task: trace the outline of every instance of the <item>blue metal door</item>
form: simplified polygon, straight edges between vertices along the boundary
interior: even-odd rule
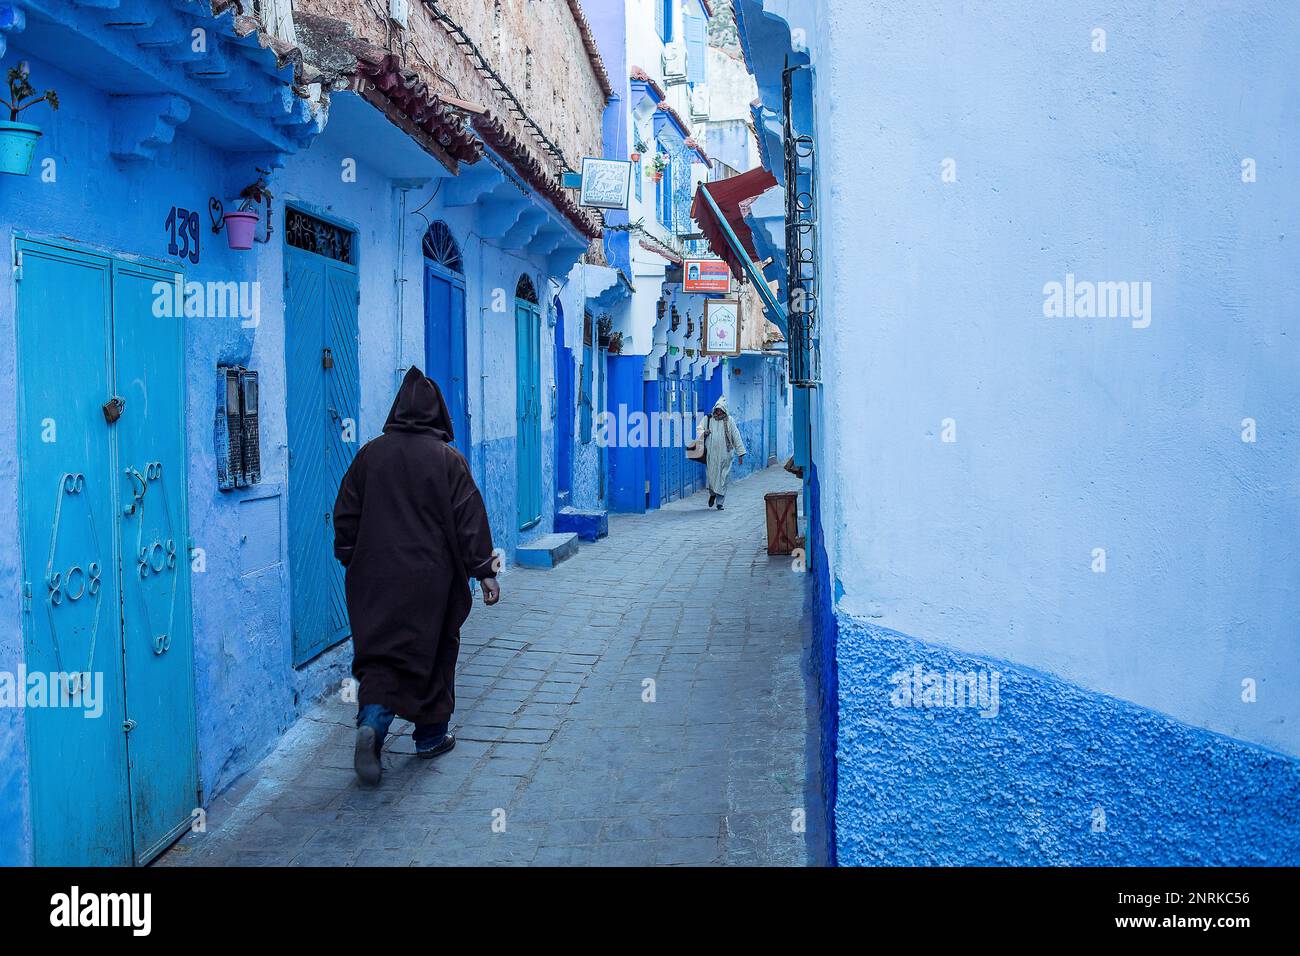
[[[674,425],[672,431],[674,439],[669,451],[669,481],[668,496],[671,501],[681,498],[681,490],[684,452],[676,438],[680,433],[679,427]],[[678,375],[674,374],[668,377],[668,410],[675,416],[680,412],[681,402],[680,398],[681,382]]]
[[[656,431],[656,437],[659,442],[658,452],[657,487],[658,502],[660,506],[670,501],[670,459],[672,450],[669,446],[666,413],[670,412],[670,394],[667,376],[661,369],[656,384],[657,402],[655,408],[660,414],[660,426]]]
[[[518,526],[521,530],[534,526],[541,518],[540,391],[540,319],[537,304],[516,299],[517,464]]]
[[[286,390],[289,451],[288,519],[294,664],[302,664],[349,636],[343,569],[333,557],[332,509],[339,485],[358,447],[359,384],[358,363],[358,284],[356,266],[297,248],[285,247]]]
[[[180,320],[153,315],[155,283],[170,288],[177,274],[63,246],[19,239],[17,285],[24,662],[28,673],[43,675],[51,704],[26,711],[35,860],[38,865],[117,865],[146,862],[188,825],[197,797],[185,478],[183,336]],[[111,422],[104,405],[119,397],[121,414]]]
[[[424,284],[425,304],[425,371],[438,385],[442,391],[452,418],[455,445],[469,458],[472,445],[468,420],[464,300],[465,296],[463,279],[426,259]]]
[[[683,442],[675,451],[675,457],[678,463],[679,473],[679,494],[683,499],[693,493],[692,480],[692,465],[685,456],[684,441],[685,433],[684,424],[689,416],[691,405],[690,395],[692,388],[691,380],[689,376],[679,378],[678,399],[678,405],[677,409],[679,420],[682,424],[680,431],[683,436]]]

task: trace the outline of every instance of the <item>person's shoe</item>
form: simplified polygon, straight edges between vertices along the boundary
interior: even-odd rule
[[[354,768],[358,778],[364,785],[373,786],[379,783],[382,773],[382,763],[375,728],[363,725],[357,731],[354,753]]]
[[[453,749],[455,745],[455,739],[454,734],[447,733],[436,743],[432,746],[426,749],[417,749],[417,756],[422,759],[432,759]]]
[[[724,510],[723,505],[722,503],[718,503],[715,508],[720,511]]]
[[[713,507],[715,504],[716,494],[710,493],[708,501],[708,507]]]

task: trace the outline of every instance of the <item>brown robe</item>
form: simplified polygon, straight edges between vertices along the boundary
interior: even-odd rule
[[[343,478],[334,508],[335,556],[345,567],[346,596],[354,648],[353,674],[360,683],[359,703],[383,705],[416,724],[448,721],[455,707],[454,682],[460,629],[473,603],[468,579],[493,576],[493,543],[483,501],[463,456],[447,443],[453,439],[451,420],[439,388],[417,368],[411,368],[402,383],[381,436],[363,445]]]

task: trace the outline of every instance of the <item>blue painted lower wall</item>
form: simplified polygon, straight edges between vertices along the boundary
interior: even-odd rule
[[[838,739],[838,674],[836,655],[838,632],[826,550],[821,528],[821,493],[816,466],[810,466],[805,484],[804,505],[807,518],[805,547],[812,580],[808,596],[811,631],[810,653],[804,664],[815,726],[809,741],[810,796],[817,802],[814,825],[809,828],[810,838],[815,839],[814,858],[833,866],[837,860],[835,812],[837,793],[836,743]]]
[[[1300,865],[1300,761],[1176,721],[1166,716],[1008,663],[971,657],[841,615],[818,619],[820,633],[836,635],[839,686],[854,689],[841,700],[838,716],[838,774],[835,808],[837,859],[844,865]],[[996,717],[981,717],[978,708],[895,706],[899,683],[890,678],[919,666],[923,674],[973,671],[999,674]]]

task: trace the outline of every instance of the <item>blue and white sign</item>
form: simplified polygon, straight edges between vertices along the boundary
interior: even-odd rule
[[[632,165],[629,161],[611,160],[584,156],[582,160],[580,205],[605,209],[626,209],[629,203],[632,171]]]

